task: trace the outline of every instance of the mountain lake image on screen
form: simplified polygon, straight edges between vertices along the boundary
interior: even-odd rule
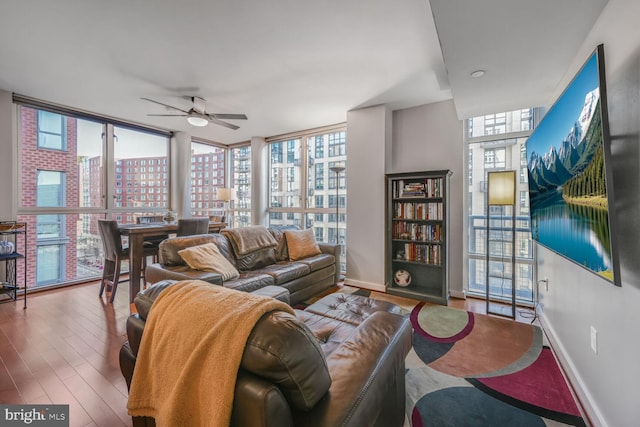
[[[610,148],[604,70],[603,46],[599,45],[553,106],[549,110],[526,142],[532,237],[542,245],[617,285],[620,284],[618,258],[610,220],[613,196],[612,172],[606,168],[610,157]]]

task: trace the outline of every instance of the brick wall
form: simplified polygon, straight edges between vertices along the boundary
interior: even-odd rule
[[[37,207],[37,171],[42,170],[64,172],[66,176],[65,203],[66,207],[77,207],[80,199],[79,170],[77,155],[77,119],[66,116],[66,135],[67,147],[66,151],[38,148],[38,135],[37,110],[24,107],[20,107],[20,134],[22,146],[21,153],[21,192],[19,196],[19,204],[23,207]],[[65,267],[64,277],[75,278],[77,265],[76,252],[76,239],[78,218],[78,214],[69,214],[65,216],[63,234],[68,237],[64,247]],[[21,221],[27,222],[28,232],[28,251],[26,255],[28,260],[27,279],[27,284],[30,288],[36,285],[36,273],[37,251],[36,240],[37,236],[36,215],[26,215],[19,217]],[[18,268],[19,279],[23,273],[23,263],[19,263]],[[22,251],[22,247],[17,248]]]

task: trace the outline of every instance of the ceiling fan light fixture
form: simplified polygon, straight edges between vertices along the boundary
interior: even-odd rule
[[[208,120],[201,117],[191,116],[190,115],[187,119],[188,123],[194,126],[198,127],[202,127],[207,126],[208,122]]]

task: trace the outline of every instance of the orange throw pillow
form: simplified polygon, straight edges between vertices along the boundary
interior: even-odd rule
[[[311,229],[299,230],[286,230],[284,233],[287,243],[288,248],[289,258],[292,261],[298,260],[321,254],[321,251],[315,239],[314,231]]]

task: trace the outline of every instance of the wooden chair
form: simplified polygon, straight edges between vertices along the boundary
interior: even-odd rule
[[[106,284],[111,288],[112,292],[109,302],[113,303],[119,282],[127,282],[129,279],[120,281],[121,263],[123,259],[128,259],[129,255],[128,247],[122,246],[122,241],[117,222],[113,220],[98,220],[98,226],[103,245],[104,258],[103,267],[103,273],[100,285],[99,296],[102,297]],[[143,254],[142,275],[144,284],[146,288],[146,280],[144,280],[144,272],[146,265],[146,256],[152,256],[157,253],[157,248],[148,248],[144,247]]]
[[[153,256],[155,263],[158,259],[159,243],[168,238],[169,238],[169,235],[162,235],[160,236],[154,236],[145,238],[143,243],[145,248],[155,248],[156,252]],[[140,216],[136,218],[136,223],[141,224],[164,223],[163,215],[153,215],[151,216]]]
[[[179,219],[178,221],[176,233],[177,236],[184,236],[200,234],[207,234],[209,230],[209,218],[197,218]]]

